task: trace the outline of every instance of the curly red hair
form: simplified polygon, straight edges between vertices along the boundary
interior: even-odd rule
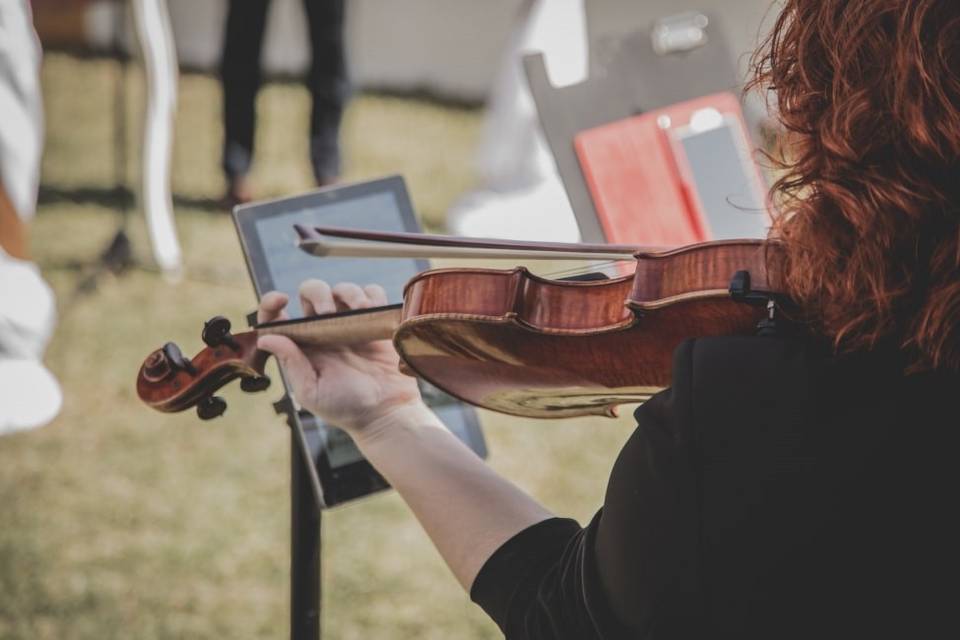
[[[784,287],[819,331],[833,341],[839,352],[866,350],[893,343],[907,354],[911,370],[960,368],[960,2],[940,0],[787,0],[774,28],[754,58],[754,86],[763,86],[775,96],[787,143],[775,161],[783,172],[771,191],[779,211],[770,235],[783,243],[782,263],[778,267]]]

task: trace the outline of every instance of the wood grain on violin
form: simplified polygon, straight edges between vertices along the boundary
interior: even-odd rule
[[[208,347],[192,360],[176,362],[179,352],[166,347],[151,354],[138,377],[138,394],[148,404],[162,411],[178,411],[196,405],[203,418],[222,413],[220,405],[210,399],[213,392],[238,376],[247,390],[263,388],[265,354],[255,349],[256,335],[266,333],[284,334],[303,345],[342,345],[391,337],[401,359],[402,369],[475,406],[520,416],[554,418],[595,414],[613,416],[619,404],[641,402],[670,383],[672,352],[684,339],[702,336],[752,334],[765,315],[764,298],[773,294],[766,272],[766,243],[748,240],[706,243],[664,251],[637,252],[634,276],[592,281],[548,280],[524,269],[437,269],[424,272],[407,282],[402,306],[260,325],[256,330],[232,336],[220,325],[203,333]],[[756,302],[750,305],[735,301],[730,289],[735,273],[740,279],[738,297]]]

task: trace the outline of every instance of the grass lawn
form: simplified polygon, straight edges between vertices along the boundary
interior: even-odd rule
[[[128,227],[141,268],[101,278],[95,292],[76,294],[78,280],[112,236],[119,218],[108,197],[115,177],[113,93],[118,71],[112,62],[48,54],[43,71],[48,125],[41,206],[33,226],[32,251],[58,295],[61,318],[46,360],[63,385],[66,403],[59,418],[47,428],[0,439],[0,639],[288,638],[289,433],[266,399],[225,389],[230,409],[223,419],[201,424],[191,412],[171,416],[150,411],[138,402],[132,386],[141,360],[156,346],[173,339],[192,355],[199,346],[202,320],[219,313],[239,321],[255,304],[230,218],[208,206],[224,189],[219,171],[220,93],[214,78],[188,74],[181,76],[173,175],[178,227],[187,262],[187,277],[177,285],[166,282],[150,265],[149,245],[137,210]],[[389,492],[326,513],[324,520],[324,634],[333,639],[477,639],[498,637],[497,629],[464,595],[398,496]],[[446,208],[472,184],[471,162],[482,113],[403,98],[360,95],[351,104],[344,126],[347,181],[403,173],[425,226],[441,231]],[[609,468],[632,427],[631,420],[525,421],[483,413],[493,467],[512,478],[559,513],[587,520],[601,501]],[[298,84],[271,84],[261,93],[256,165],[252,177],[258,197],[289,195],[311,188],[307,151],[308,95]],[[132,69],[126,78],[129,184],[137,185],[142,76]]]

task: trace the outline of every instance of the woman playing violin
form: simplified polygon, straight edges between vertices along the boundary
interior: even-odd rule
[[[414,380],[398,372],[398,357],[388,341],[329,349],[299,347],[283,336],[260,337],[259,347],[279,357],[301,405],[348,431],[364,454],[405,499],[464,588],[510,638],[566,638],[835,637],[957,635],[946,586],[955,582],[955,564],[948,561],[958,533],[948,510],[956,486],[960,352],[960,3],[937,0],[789,0],[756,60],[756,84],[776,92],[786,142],[782,176],[773,189],[780,208],[771,233],[783,247],[771,268],[796,306],[799,331],[772,336],[699,338],[685,342],[675,351],[672,386],[636,409],[637,427],[613,467],[604,504],[586,527],[551,513],[487,466],[450,434],[422,402]],[[308,281],[299,293],[307,315],[385,304],[381,287]],[[260,321],[279,319],[287,299],[274,292],[262,298]]]

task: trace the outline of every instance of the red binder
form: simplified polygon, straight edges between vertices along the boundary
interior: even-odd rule
[[[683,141],[700,132],[724,129],[724,133],[732,143],[729,157],[698,159],[701,170],[704,162],[740,162],[744,167],[736,169],[743,175],[750,201],[764,202],[765,189],[758,171],[750,156],[751,145],[743,121],[739,100],[731,93],[720,93],[677,104],[581,132],[574,139],[575,149],[607,240],[612,243],[633,243],[651,246],[672,246],[709,240],[716,237],[708,223],[690,161],[684,150]]]

